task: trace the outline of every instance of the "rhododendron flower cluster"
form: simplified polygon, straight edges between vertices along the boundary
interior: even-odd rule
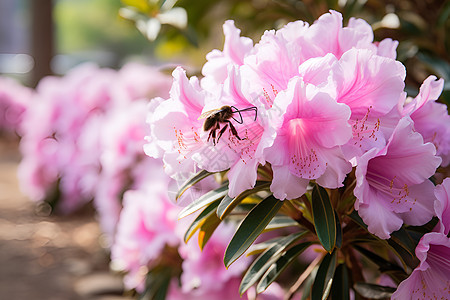
[[[20,135],[22,132],[21,127],[21,123],[23,119],[23,116],[30,103],[33,92],[32,90],[24,86],[12,79],[7,77],[0,77],[0,132],[8,134],[16,133]]]
[[[124,157],[108,161],[108,167],[102,166],[101,158],[105,149],[117,147],[106,139],[118,139],[121,135],[114,132],[101,132],[103,124],[114,115],[113,111],[126,107],[137,99],[153,97],[157,95],[166,95],[170,83],[167,77],[155,69],[137,64],[127,64],[119,72],[109,69],[101,69],[92,65],[82,65],[63,77],[46,77],[40,81],[32,100],[33,104],[26,113],[23,124],[23,136],[21,142],[22,161],[19,168],[20,183],[24,192],[34,201],[53,200],[54,196],[61,200],[57,207],[61,212],[71,212],[93,198],[99,191],[97,187],[100,171],[106,168],[106,173],[112,173],[111,169],[116,168],[124,170],[131,167],[136,161],[134,151],[141,152],[143,130],[128,128],[126,134],[135,132],[131,140],[138,140],[130,145],[130,149],[119,150],[119,156]],[[117,188],[116,194],[122,193],[128,179],[124,173],[121,179],[121,186],[110,185],[106,188]],[[135,120],[140,120],[144,124],[144,117],[135,116]],[[141,104],[139,110],[144,110],[145,104]],[[112,149],[105,152],[117,150]],[[105,154],[110,156],[115,154]]]
[[[241,36],[233,21],[226,21],[223,27],[225,38],[223,51],[214,50],[207,55],[202,78],[188,77],[184,69],[178,66],[173,72],[173,81],[169,99],[157,98],[149,108],[146,154],[163,160],[166,173],[176,180],[183,182],[178,196],[195,183],[216,172],[223,186],[210,192],[209,201],[202,197],[189,206],[192,211],[204,209],[189,228],[204,224],[203,234],[212,234],[219,223],[231,213],[235,207],[245,210],[245,205],[253,204],[232,239],[224,255],[224,262],[227,267],[242,255],[267,225],[281,214],[287,215],[310,234],[307,240],[321,243],[328,254],[324,256],[322,269],[328,269],[339,253],[350,260],[354,250],[348,250],[345,238],[356,239],[364,233],[353,232],[355,224],[372,238],[398,244],[398,231],[435,222],[435,216],[445,210],[433,211],[436,190],[431,179],[438,169],[449,165],[450,119],[445,105],[437,102],[443,87],[443,80],[431,75],[424,81],[416,98],[408,97],[405,91],[406,68],[396,58],[397,41],[389,39],[376,42],[370,25],[363,20],[351,18],[345,27],[341,13],[330,11],[311,24],[300,21],[290,23],[277,30],[266,31],[258,43]],[[434,239],[425,235],[415,251],[423,272],[426,262],[433,264],[435,254],[441,258],[448,249],[447,240]],[[262,292],[277,275],[278,263],[268,260],[267,271],[264,275],[254,266],[250,267],[240,286],[241,293],[258,280],[257,292]],[[292,249],[304,250],[301,243],[292,247],[286,240],[288,250],[273,253],[282,257],[291,255]],[[219,221],[206,213],[215,210]],[[284,266],[287,256],[278,262]],[[252,282],[248,276],[260,276]],[[438,291],[449,287],[443,284]]]
[[[355,208],[364,207],[364,211],[377,213],[361,213],[371,232],[385,239],[406,221],[420,226],[431,219],[432,213],[422,214],[423,210],[410,210],[412,202],[430,201],[424,193],[414,201],[395,196],[393,186],[407,194],[409,187],[426,182],[440,164],[442,159],[437,158],[435,146],[429,143],[434,138],[443,157],[448,157],[445,137],[450,121],[439,104],[434,102],[442,89],[442,80],[434,84],[433,78],[428,78],[414,102],[406,103],[404,89],[405,67],[395,59],[395,49],[398,43],[389,39],[374,44],[371,27],[362,20],[351,19],[345,28],[342,24],[342,16],[334,10],[320,17],[312,26],[300,21],[289,24],[277,31],[266,31],[259,43],[252,47],[248,38],[239,37],[239,31],[230,20],[224,24],[225,44],[223,52],[215,50],[207,56],[208,61],[203,69],[205,77],[201,81],[194,77],[189,80],[181,67],[173,72],[174,80],[169,99],[160,103],[150,114],[148,120],[151,130],[147,154],[154,157],[162,157],[169,175],[193,173],[199,168],[212,172],[228,170],[229,196],[234,197],[256,184],[258,166],[270,163],[273,174],[271,190],[278,199],[296,199],[304,194],[311,179],[326,188],[340,188],[353,166],[358,166],[358,173],[376,172],[363,169],[369,158],[377,152],[387,161],[386,150],[394,148],[392,139],[401,140],[411,135],[411,142],[405,142],[401,147],[423,149],[409,154],[402,148],[393,151],[404,153],[403,164],[391,168],[396,172],[411,173],[410,167],[418,175],[405,181],[394,174],[377,174],[370,178],[358,174],[358,186],[368,186],[373,181],[387,199],[383,202],[377,198],[369,203],[367,191],[355,191],[357,198]],[[208,138],[210,132],[204,130],[204,113],[225,106],[236,107],[231,121],[236,130],[222,130],[228,120],[221,122],[221,137],[215,143]],[[420,112],[426,101],[444,116],[440,120],[443,126],[427,122],[420,126]],[[408,203],[400,208],[393,208],[389,201],[398,202],[397,197]],[[384,221],[377,217],[381,209],[389,215]],[[256,107],[255,111],[236,111]],[[417,164],[418,160],[426,160],[428,164]],[[425,132],[427,139],[414,131]],[[409,115],[419,123],[416,128]],[[409,217],[401,216],[407,209]],[[372,223],[371,218],[376,219],[377,225]],[[386,167],[373,163],[382,169]],[[153,151],[159,147],[163,151]]]

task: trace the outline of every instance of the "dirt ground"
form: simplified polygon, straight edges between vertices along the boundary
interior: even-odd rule
[[[16,139],[0,139],[0,299],[20,300],[24,299],[65,300],[89,299],[98,300],[129,299],[123,296],[123,288],[120,277],[109,272],[107,251],[101,247],[101,233],[96,222],[93,212],[89,210],[69,216],[47,216],[37,209],[36,205],[20,193],[17,177],[17,168],[20,158]]]

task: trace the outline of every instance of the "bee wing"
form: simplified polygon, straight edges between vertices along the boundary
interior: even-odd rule
[[[219,109],[212,109],[214,110],[210,110],[203,113],[198,117],[198,120],[207,118],[216,113],[221,110]]]

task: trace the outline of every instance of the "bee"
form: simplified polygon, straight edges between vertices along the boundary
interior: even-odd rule
[[[230,119],[232,119],[241,125],[243,123],[243,119],[241,113],[242,112],[251,110],[255,110],[255,122],[257,115],[257,107],[251,107],[239,110],[234,106],[222,106],[221,108],[208,111],[200,115],[199,119],[206,119],[203,126],[203,131],[210,131],[208,137],[207,142],[212,138],[214,146],[219,142],[221,137],[228,127],[233,135],[239,140],[243,140],[239,136],[236,129]],[[233,116],[237,113],[239,114],[239,119],[237,119]],[[220,128],[222,123],[226,125],[221,129]],[[216,131],[220,129],[216,139]]]

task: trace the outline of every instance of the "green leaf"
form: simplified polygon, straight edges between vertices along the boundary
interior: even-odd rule
[[[201,170],[186,181],[179,189],[178,193],[177,193],[175,198],[176,200],[189,188],[203,179],[214,173],[209,172],[205,170]]]
[[[318,266],[315,266],[311,273],[302,285],[303,287],[303,292],[301,296],[301,300],[305,300],[310,299],[311,289],[312,286],[318,270]]]
[[[404,247],[392,239],[387,240],[383,240],[372,234],[370,235],[375,238],[381,243],[390,248],[395,255],[399,258],[403,265],[405,271],[409,265],[413,270],[417,265],[417,259],[409,250],[402,248]],[[368,227],[363,221],[355,209],[349,216],[352,220],[363,228],[368,231]]]
[[[373,299],[383,299],[390,298],[395,291],[397,289],[390,287],[377,285],[375,284],[363,283],[359,282],[354,284],[354,289],[362,296],[366,298]]]
[[[414,256],[415,254],[415,249],[417,245],[414,242],[407,230],[406,231],[404,227],[401,227],[400,229],[392,233],[391,234],[391,239],[401,246],[410,253],[410,255]]]
[[[216,228],[218,227],[222,220],[218,218],[216,214],[215,213],[211,213],[205,220],[201,226],[199,232],[198,239],[198,243],[201,250],[203,250],[205,245],[209,240]]]
[[[249,248],[254,241],[261,233],[270,221],[277,213],[283,204],[283,202],[277,199],[272,195],[266,198],[253,208],[242,222],[229,244],[224,255],[224,263],[227,268]]]
[[[215,209],[216,209],[219,203],[219,200],[217,200],[213,202],[203,210],[191,224],[187,230],[184,237],[184,241],[187,243],[189,240],[197,230],[205,224],[206,220],[208,220],[208,217],[215,213]]]
[[[314,222],[315,227],[319,240],[326,251],[331,253],[335,246],[336,240],[336,225],[335,214],[326,190],[316,184],[313,189],[312,194],[312,206]]]
[[[368,227],[361,218],[356,210],[353,210],[348,216],[356,223],[361,227],[367,230],[368,228]]]
[[[336,211],[335,211],[336,229],[336,247],[341,249],[343,236],[342,229],[338,215]]]
[[[298,222],[297,222],[291,218],[286,216],[275,216],[266,227],[264,230],[265,232],[277,229],[289,227],[297,227],[299,226]]]
[[[228,184],[226,184],[217,189],[208,192],[187,206],[180,212],[178,217],[181,219],[182,218],[193,213],[198,210],[211,203],[217,201],[217,200],[226,196],[228,192]],[[217,207],[219,204],[218,202]]]
[[[259,254],[265,251],[269,248],[276,244],[281,242],[285,237],[286,236],[279,236],[257,244],[253,244],[249,249],[246,255],[249,256]]]
[[[311,292],[311,300],[315,300],[319,299],[323,300],[327,298],[330,292],[331,288],[336,267],[337,255],[337,251],[333,251],[331,254],[329,253],[325,256],[321,263],[317,272]]]
[[[380,272],[385,272],[389,271],[402,272],[404,273],[403,269],[399,266],[391,263],[378,255],[358,245],[354,245],[354,248],[359,252],[369,259],[379,267]]]
[[[337,268],[335,273],[331,291],[332,300],[333,299],[348,300],[350,299],[349,287],[349,283],[348,270],[345,264],[339,264]]]
[[[277,279],[280,274],[284,271],[287,266],[291,263],[307,248],[311,245],[311,242],[306,242],[294,246],[288,250],[277,259],[275,263],[272,264],[263,276],[257,286],[257,293],[261,293],[265,291],[272,282]]]
[[[256,282],[257,282],[264,273],[270,266],[281,254],[284,249],[294,242],[301,238],[306,232],[301,232],[299,233],[295,233],[277,240],[271,247],[267,249],[264,253],[257,258],[248,269],[243,278],[240,285],[239,290],[241,295]]]
[[[169,268],[164,268],[162,269],[157,267],[149,272],[146,277],[146,284],[144,292],[142,292],[138,299],[141,300],[165,300],[166,296],[172,275],[172,270]]]
[[[262,181],[257,181],[254,188],[245,191],[241,193],[241,194],[234,198],[232,198],[228,196],[224,197],[219,206],[217,209],[217,214],[220,219],[224,219],[241,201],[250,195],[253,194],[270,186],[270,182]]]

